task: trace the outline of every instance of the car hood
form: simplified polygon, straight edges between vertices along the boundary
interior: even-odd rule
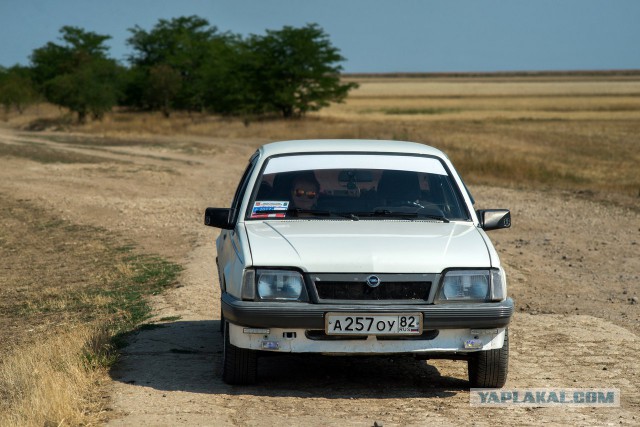
[[[357,221],[305,220],[291,221],[250,221],[245,224],[254,267],[296,267],[309,272],[434,273],[450,267],[490,267],[491,263],[488,247],[477,228],[471,223],[448,223],[420,221],[361,220]]]

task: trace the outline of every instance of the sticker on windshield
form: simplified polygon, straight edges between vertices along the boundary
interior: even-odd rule
[[[282,218],[286,217],[286,212],[289,206],[289,201],[256,201],[252,209],[251,218]]]

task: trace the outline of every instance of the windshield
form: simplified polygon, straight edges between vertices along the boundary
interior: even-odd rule
[[[453,220],[470,220],[455,182],[439,160],[431,157],[398,155],[328,154],[307,154],[276,157],[269,159],[256,183],[246,219],[269,219],[326,218],[345,217],[353,220],[399,218],[431,219],[446,222]]]

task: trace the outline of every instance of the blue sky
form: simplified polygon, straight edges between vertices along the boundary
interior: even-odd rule
[[[49,41],[57,41],[59,27],[71,25],[114,37],[109,42],[111,56],[122,61],[130,50],[125,42],[130,35],[127,29],[137,25],[149,30],[160,18],[170,18],[195,14],[207,19],[221,30],[244,34],[262,34],[265,29],[279,29],[284,25],[301,26],[311,22],[319,23],[348,60],[342,63],[346,72],[412,72],[619,69],[640,69],[640,0],[444,0],[440,1],[422,0],[179,0],[0,0],[0,65],[28,64],[31,51]]]

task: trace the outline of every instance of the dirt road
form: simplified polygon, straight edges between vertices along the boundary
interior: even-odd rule
[[[342,426],[401,425],[519,424],[640,425],[640,395],[637,379],[640,374],[640,305],[632,303],[640,296],[640,217],[638,212],[590,201],[588,195],[551,191],[512,190],[484,187],[471,187],[479,207],[511,207],[514,228],[491,234],[507,270],[511,294],[518,309],[512,324],[510,369],[507,387],[620,388],[620,408],[470,408],[465,362],[446,361],[420,362],[403,358],[268,357],[261,360],[258,386],[233,388],[220,381],[221,343],[217,278],[214,268],[216,230],[201,225],[205,206],[227,206],[249,156],[262,141],[194,139],[113,140],[61,134],[20,133],[0,127],[0,149],[22,155],[0,158],[0,192],[29,201],[76,223],[102,226],[136,243],[145,250],[170,258],[186,267],[178,286],[154,299],[155,321],[163,327],[142,330],[133,336],[109,384],[111,425],[338,425]],[[34,147],[50,156],[44,160],[28,155]]]

